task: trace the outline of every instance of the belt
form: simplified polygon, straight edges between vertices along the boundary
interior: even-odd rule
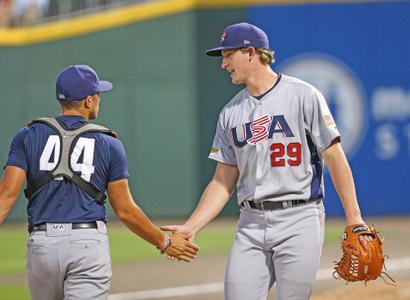
[[[258,202],[246,200],[241,203],[242,208],[243,207],[249,207],[254,209],[265,210],[271,210],[284,209],[290,207],[298,206],[307,204],[314,201],[318,201],[321,199],[317,199],[315,200],[299,200],[277,201],[266,201]]]
[[[96,221],[92,222],[74,223],[72,223],[72,229],[96,229],[98,228],[97,223]],[[29,232],[30,233],[34,231],[46,231],[47,229],[47,223],[37,225],[31,226],[30,225],[28,230]]]

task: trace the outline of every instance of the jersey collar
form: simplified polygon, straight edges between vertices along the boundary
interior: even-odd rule
[[[255,96],[251,95],[248,91],[248,93],[251,97],[260,101],[260,100],[274,89],[279,83],[282,77],[282,74],[280,73],[278,73],[278,78],[273,86],[267,91],[261,95],[257,96]]]

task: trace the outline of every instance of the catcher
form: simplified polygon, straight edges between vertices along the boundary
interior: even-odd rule
[[[333,276],[337,279],[342,278],[348,282],[361,281],[365,281],[366,286],[368,280],[374,280],[380,277],[388,284],[394,285],[395,281],[386,273],[383,271],[385,255],[383,255],[382,242],[378,235],[377,231],[374,227],[363,224],[357,224],[346,227],[343,238],[341,247],[343,251],[343,256],[339,262],[336,262],[335,269]],[[393,283],[393,284],[386,281],[382,274],[385,274]]]

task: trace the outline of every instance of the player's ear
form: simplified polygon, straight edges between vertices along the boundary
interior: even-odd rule
[[[251,61],[256,55],[256,49],[253,47],[249,47],[248,49],[249,61]]]
[[[93,98],[92,100],[92,96],[87,96],[85,99],[84,104],[86,108],[90,108],[92,104]]]

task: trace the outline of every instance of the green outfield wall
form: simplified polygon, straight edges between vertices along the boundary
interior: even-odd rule
[[[203,189],[212,175],[215,164],[207,159],[214,133],[217,115],[226,97],[233,89],[226,77],[219,69],[219,60],[210,59],[203,54],[205,49],[218,43],[221,27],[228,23],[242,19],[242,9],[225,9],[221,11],[202,9],[202,10],[183,12],[97,32],[58,40],[18,46],[0,46],[1,117],[2,115],[0,158],[5,163],[10,142],[15,132],[34,117],[59,114],[59,107],[54,95],[56,73],[69,64],[90,64],[104,78],[114,83],[113,91],[102,95],[102,101],[98,123],[103,124],[118,132],[128,154],[130,185],[136,201],[150,217],[186,217],[194,208]],[[26,200],[21,195],[7,220],[25,220]],[[226,208],[225,213],[237,211],[232,205]],[[219,89],[213,89],[216,79]]]
[[[164,0],[154,1],[101,13],[19,29],[0,29],[0,112],[2,116],[0,158],[5,163],[11,139],[17,130],[35,117],[59,114],[59,107],[54,95],[56,74],[63,68],[71,64],[90,64],[103,78],[114,82],[114,91],[102,95],[99,122],[118,132],[128,154],[130,184],[135,200],[150,217],[187,217],[194,209],[203,190],[213,174],[215,163],[207,159],[214,135],[219,111],[241,87],[232,85],[228,74],[220,69],[220,59],[207,57],[204,50],[218,45],[221,31],[224,27],[235,22],[248,21],[264,28],[268,34],[278,62],[274,66],[275,70],[300,77],[288,72],[293,70],[308,75],[300,62],[315,62],[314,72],[330,65],[346,75],[345,81],[333,77],[334,72],[318,74],[318,86],[329,102],[344,137],[359,133],[351,152],[347,151],[355,177],[358,195],[364,215],[403,214],[410,212],[408,173],[410,129],[408,68],[410,57],[408,49],[409,1],[299,0]],[[325,171],[327,215],[343,216],[343,209]],[[7,221],[25,221],[26,200],[21,195]],[[366,107],[358,119],[350,119],[352,97],[342,98],[347,92],[360,96],[355,101]],[[224,210],[225,215],[238,214],[234,196]],[[357,77],[353,85],[346,79]]]

